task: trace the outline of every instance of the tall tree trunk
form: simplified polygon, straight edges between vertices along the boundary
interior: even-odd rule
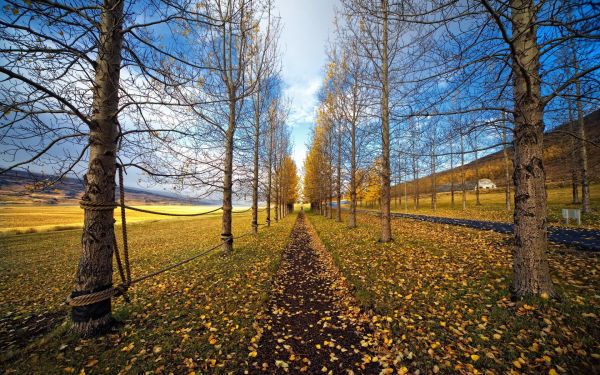
[[[401,191],[402,177],[401,165],[400,161],[401,159],[401,155],[399,152],[398,159],[398,182],[396,188],[396,193],[398,198],[398,202],[396,205],[396,210],[400,210],[402,203],[402,189]]]
[[[356,179],[356,122],[352,120],[351,129],[351,160],[350,183],[350,197],[351,201],[350,203],[349,226],[351,228],[356,228],[356,208],[357,204]]]
[[[259,171],[259,154],[260,120],[260,94],[261,88],[259,83],[256,96],[256,101],[254,117],[255,126],[253,152],[253,180],[252,203],[252,231],[254,234],[258,233],[258,193]]]
[[[480,186],[479,179],[480,181],[479,170],[478,152],[477,150],[478,146],[477,144],[477,140],[475,137],[475,169],[476,185],[475,189],[476,197],[476,206],[480,206],[481,205],[480,198]]]
[[[337,213],[336,211],[337,217],[337,222],[342,222],[341,209],[341,153],[341,130],[340,126],[342,125],[338,124],[337,149]]]
[[[334,191],[334,180],[333,157],[333,138],[331,132],[333,128],[329,128],[329,154],[328,177],[329,175],[328,183],[329,181],[328,190],[328,201],[329,209],[328,218],[333,220],[333,213]]]
[[[89,294],[110,288],[112,284],[112,261],[115,239],[113,209],[95,210],[93,206],[112,206],[115,201],[115,180],[117,145],[119,134],[118,120],[120,72],[121,65],[123,2],[116,0],[106,0],[103,5],[100,23],[99,49],[96,60],[95,81],[93,90],[92,121],[89,140],[90,148],[88,170],[84,178],[85,191],[81,201],[84,210],[84,224],[81,243],[82,249],[75,281],[75,287],[71,297]],[[112,324],[111,299],[89,305],[73,307],[71,316],[73,332],[82,336],[92,336],[106,331]]]
[[[435,156],[432,152],[432,185],[431,208],[435,211],[437,208],[437,199],[436,172],[436,163]]]
[[[453,136],[451,133],[450,140],[450,164],[451,184],[450,188],[451,190],[451,208],[454,209],[455,207],[455,189],[454,174],[453,153]]]
[[[570,152],[571,177],[572,189],[572,204],[579,204],[578,177],[578,160],[577,149],[574,137],[570,135],[569,139]],[[568,104],[569,122],[569,129],[572,134],[576,134],[575,127],[575,122],[573,112],[572,103],[570,100]]]
[[[465,178],[464,157],[464,139],[462,131],[461,130],[460,137],[461,159],[461,179],[462,201],[462,209],[465,210],[466,208],[466,183]]]
[[[270,228],[271,218],[271,208],[272,191],[272,187],[273,151],[273,135],[275,122],[274,115],[274,110],[272,106],[269,109],[269,150],[268,155],[267,186],[266,209],[266,226]]]
[[[280,196],[279,197],[280,190],[280,176],[281,170],[278,165],[276,168],[275,175],[275,221],[278,222],[279,220],[279,216]],[[277,166],[277,161],[275,163]]]
[[[415,209],[419,209],[420,207],[420,193],[419,180],[419,176],[418,161],[416,165],[415,176],[416,174],[415,181]]]
[[[404,198],[405,212],[408,212],[408,200],[407,181],[408,178],[407,179],[406,177],[404,184]],[[407,173],[407,178],[408,176],[408,174]]]
[[[413,180],[412,184],[413,196],[413,208],[416,210],[418,208],[417,197],[417,185],[416,174],[416,170],[414,166],[414,158],[413,161]]]
[[[283,219],[287,214],[287,186],[285,182],[287,178],[285,174],[286,174],[287,171],[283,170],[282,172],[284,177],[282,181],[281,194],[281,218]]]
[[[510,199],[511,201],[510,178],[510,162],[508,150],[507,140],[507,136],[506,115],[504,111],[502,113],[502,119],[503,129],[502,133],[503,149],[503,154],[505,166],[505,206],[507,210],[511,209]]]
[[[231,253],[233,249],[232,222],[232,193],[233,171],[233,154],[236,110],[235,107],[235,93],[231,93],[229,100],[229,121],[228,128],[225,135],[225,151],[224,170],[223,193],[223,199],[222,208],[223,212],[222,219],[222,227],[221,238],[223,242],[222,249],[222,253]]]
[[[587,145],[587,141],[585,129],[583,105],[581,98],[581,86],[580,79],[575,80],[576,94],[576,104],[578,120],[579,151],[580,153],[579,157],[580,167],[580,178],[582,190],[581,209],[583,213],[589,213],[590,209],[589,198],[589,185],[588,166]],[[575,47],[572,49],[574,70],[576,74],[579,70],[579,66]]]
[[[544,130],[539,71],[539,51],[536,38],[536,5],[533,0],[511,0],[514,56],[513,54],[513,66],[515,109],[514,140],[514,168],[515,198],[514,227],[515,242],[513,252],[513,293],[518,297],[541,293],[553,294],[553,290],[546,253],[547,241],[546,202],[545,175],[543,160],[543,142]]]
[[[388,43],[388,15],[389,9],[388,0],[381,0],[381,4],[383,12],[383,18],[382,55],[382,146],[382,173],[381,206],[381,242],[390,242],[392,239],[390,210],[390,144],[389,103],[389,90]]]

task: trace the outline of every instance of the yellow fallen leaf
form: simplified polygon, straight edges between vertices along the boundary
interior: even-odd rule
[[[478,361],[480,357],[479,355],[473,354],[469,357],[474,361]]]
[[[253,351],[249,353],[249,357],[256,357],[257,355],[257,351]]]

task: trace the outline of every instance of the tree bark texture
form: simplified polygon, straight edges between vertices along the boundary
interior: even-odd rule
[[[388,0],[381,0],[383,14],[382,59],[382,155],[382,165],[381,178],[382,182],[381,197],[381,242],[390,242],[392,239],[391,227],[390,204],[390,132],[389,95],[388,39]]]
[[[546,254],[547,240],[545,173],[543,159],[543,137],[544,133],[543,114],[543,103],[541,97],[539,69],[539,51],[536,39],[535,16],[536,6],[533,0],[512,0],[510,4],[512,11],[512,21],[514,40],[513,71],[515,108],[514,141],[514,171],[513,176],[515,191],[513,266],[513,294],[518,297],[546,293],[550,295],[553,291]]]
[[[118,118],[120,73],[121,64],[123,7],[123,2],[118,0],[106,0],[103,5],[99,24],[100,32],[98,54],[96,59],[95,80],[93,91],[92,117],[89,140],[90,145],[88,171],[84,177],[84,192],[81,203],[84,208],[84,223],[81,244],[82,250],[76,275],[75,286],[72,297],[97,292],[112,287],[112,261],[115,239],[113,209],[93,210],[92,206],[109,206],[115,203],[115,179],[117,147],[119,134]],[[91,336],[104,332],[112,326],[111,299],[89,305],[72,308],[72,328],[75,333],[82,336]]]

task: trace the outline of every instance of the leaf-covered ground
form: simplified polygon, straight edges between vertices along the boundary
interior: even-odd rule
[[[250,356],[253,358],[254,373],[345,373],[379,373],[376,363],[363,360],[374,355],[369,343],[373,340],[366,317],[360,310],[349,292],[347,284],[335,266],[331,255],[326,251],[306,219],[300,214],[292,232],[291,241],[283,252],[280,266],[275,279],[267,313],[259,322],[260,332],[252,341]]]
[[[348,229],[345,224],[311,214],[310,218],[324,244],[333,255],[341,271],[353,286],[355,296],[370,316],[379,338],[380,354],[377,359],[382,366],[389,366],[401,373],[486,373],[591,374],[600,372],[600,257],[596,254],[580,252],[553,245],[549,249],[551,270],[559,298],[555,300],[535,299],[511,302],[509,291],[512,259],[507,236],[478,230],[405,220],[393,220],[394,243],[378,244],[379,219],[360,215],[358,229]]]
[[[80,231],[70,231],[8,236],[0,238],[0,366],[3,373],[87,373],[201,373],[235,372],[248,365],[248,343],[256,334],[255,319],[265,308],[272,278],[294,222],[294,214],[269,228],[261,227],[259,237],[248,236],[236,242],[234,255],[222,257],[218,252],[136,285],[131,292],[132,304],[126,304],[119,298],[114,303],[115,316],[125,323],[118,332],[97,339],[81,340],[69,334],[66,322],[68,310],[63,303],[72,286],[80,249]],[[140,223],[129,227],[130,249],[132,256],[132,275],[136,277],[192,255],[219,242],[220,222],[219,218],[209,218]],[[234,215],[234,235],[250,231],[250,215]]]

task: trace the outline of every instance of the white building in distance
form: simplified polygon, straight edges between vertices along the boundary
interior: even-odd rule
[[[496,189],[497,187],[495,183],[491,180],[486,178],[484,179],[480,179],[478,182],[479,189]]]

